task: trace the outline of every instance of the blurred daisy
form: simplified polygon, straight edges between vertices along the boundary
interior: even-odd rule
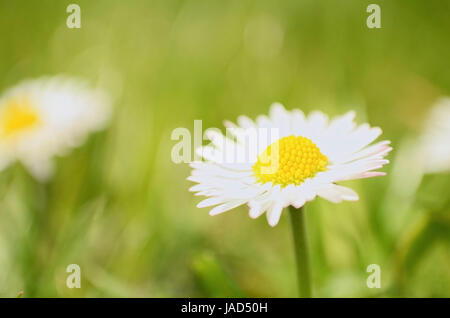
[[[269,116],[260,116],[254,121],[244,116],[238,117],[238,125],[227,122],[228,131],[233,135],[231,139],[214,130],[207,130],[206,134],[213,144],[200,148],[197,152],[205,161],[191,163],[193,170],[188,180],[198,183],[189,189],[199,195],[210,197],[198,203],[198,207],[216,206],[210,211],[211,216],[222,213],[244,204],[248,204],[250,217],[257,218],[265,212],[269,225],[274,226],[278,223],[283,208],[292,206],[298,209],[318,196],[335,203],[345,200],[352,201],[358,200],[358,194],[350,188],[335,184],[340,181],[385,175],[385,173],[375,171],[389,162],[384,157],[391,149],[388,140],[369,145],[382,134],[381,129],[364,124],[357,126],[354,122],[355,112],[350,112],[329,121],[326,115],[316,110],[306,117],[301,110],[288,111],[279,103],[272,105]],[[275,128],[278,133],[278,138],[258,138],[261,134],[248,132]],[[248,157],[247,162],[231,162],[222,158],[242,157],[245,153]],[[261,151],[255,151],[257,145],[262,145]]]
[[[418,157],[422,159],[423,167],[425,173],[433,173],[446,172],[450,171],[450,99],[449,97],[439,99],[431,109],[425,124],[423,132],[419,140],[418,155]]]
[[[442,97],[432,105],[424,118],[424,124],[418,136],[414,135],[407,135],[401,140],[396,148],[396,153],[391,170],[391,178],[380,211],[386,214],[380,218],[388,220],[384,227],[393,238],[401,235],[414,218],[417,209],[413,207],[417,200],[416,192],[419,190],[423,179],[426,174],[448,173],[450,169],[450,97]],[[442,190],[446,195],[448,190],[444,188]],[[395,214],[390,213],[395,210]]]
[[[42,181],[47,179],[51,176],[53,169],[51,158],[55,155],[63,155],[72,148],[81,145],[88,133],[103,128],[109,116],[110,106],[105,96],[96,90],[89,89],[85,83],[79,80],[63,77],[53,77],[25,81],[6,91],[0,98],[0,170],[5,169],[8,165],[17,160],[23,163],[32,175]]]

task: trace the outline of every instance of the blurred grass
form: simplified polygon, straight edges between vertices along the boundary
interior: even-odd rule
[[[392,140],[395,149],[387,173],[396,165],[396,154],[406,138],[414,138],[430,105],[440,96],[450,94],[450,43],[448,39],[450,2],[440,1],[376,1],[381,6],[382,29],[370,30],[365,26],[367,1],[283,1],[212,1],[208,0],[174,1],[77,1],[82,10],[82,29],[70,30],[65,26],[67,1],[2,0],[0,4],[0,74],[0,90],[5,89],[25,78],[62,73],[83,77],[105,88],[115,99],[115,115],[108,130],[91,137],[84,146],[57,160],[58,171],[49,185],[38,184],[18,164],[3,172],[0,181],[0,297],[14,297],[23,289],[25,297],[167,297],[206,296],[291,297],[296,295],[294,260],[286,216],[274,230],[268,227],[264,218],[255,221],[248,218],[245,207],[217,217],[208,217],[207,211],[195,208],[198,199],[187,191],[188,165],[174,165],[170,159],[170,132],[177,127],[193,129],[193,119],[203,119],[203,128],[221,127],[224,119],[235,120],[241,113],[252,117],[267,112],[271,102],[280,101],[289,108],[320,109],[333,116],[355,108],[358,122],[368,121],[383,128],[383,138]],[[355,203],[332,204],[319,199],[308,205],[308,220],[316,296],[347,297],[450,296],[448,175],[425,177],[413,197],[404,198],[393,193],[393,184],[403,184],[389,174],[385,178],[347,182],[360,193],[361,200]],[[374,291],[366,287],[366,266],[374,262],[382,267],[382,288]],[[73,263],[81,265],[82,289],[65,288],[66,266]]]

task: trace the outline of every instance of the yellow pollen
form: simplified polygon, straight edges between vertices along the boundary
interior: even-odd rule
[[[3,138],[7,138],[16,135],[32,128],[39,122],[39,118],[38,113],[31,103],[27,98],[16,98],[8,101],[6,103],[0,110],[0,136]]]
[[[329,159],[319,151],[321,150],[309,139],[305,137],[291,135],[280,139],[267,147],[265,151],[260,154],[257,161],[252,168],[258,182],[265,183],[270,182],[281,185],[283,187],[290,184],[299,185],[306,179],[312,177],[317,173],[321,171],[325,171]]]

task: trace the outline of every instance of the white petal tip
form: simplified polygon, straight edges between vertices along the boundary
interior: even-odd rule
[[[259,218],[257,217],[259,216],[251,211],[249,212],[249,216],[252,220],[253,219]]]
[[[276,108],[280,108],[284,109],[284,106],[279,102],[275,102],[273,103],[272,103],[270,107],[271,109]]]
[[[270,227],[275,227],[278,223],[279,220],[275,220],[277,221],[269,221],[268,223]]]
[[[291,205],[297,209],[300,209],[305,203],[305,201],[303,200],[295,202],[294,203],[293,201]]]
[[[235,126],[234,123],[228,120],[225,120],[223,123],[225,127],[230,128]]]
[[[342,198],[346,201],[358,201],[359,199],[359,197],[357,196],[343,196]]]

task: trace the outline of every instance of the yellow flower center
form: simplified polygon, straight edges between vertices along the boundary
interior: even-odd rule
[[[300,185],[306,179],[313,176],[320,171],[325,171],[329,159],[319,151],[321,150],[309,139],[305,137],[291,135],[280,139],[268,146],[266,150],[258,156],[258,160],[252,167],[257,180],[262,183],[272,182],[274,184],[279,184],[283,187],[291,184]]]
[[[26,98],[14,98],[9,101],[1,108],[0,113],[0,136],[3,138],[7,138],[19,134],[32,128],[38,124],[39,120],[39,116],[37,111],[32,105],[30,101]]]

